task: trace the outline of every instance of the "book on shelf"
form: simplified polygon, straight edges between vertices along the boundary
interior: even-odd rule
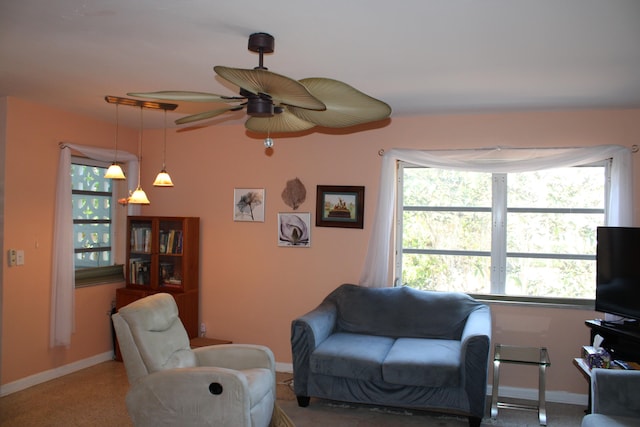
[[[130,245],[132,252],[150,252],[151,248],[151,228],[146,226],[136,226],[131,228],[131,239]]]
[[[161,230],[159,234],[159,252],[163,254],[182,254],[182,249],[183,239],[182,230]]]
[[[142,285],[150,285],[150,269],[151,261],[138,258],[132,258],[129,262],[129,281],[131,284]]]

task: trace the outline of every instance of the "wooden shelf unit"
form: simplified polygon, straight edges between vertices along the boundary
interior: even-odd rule
[[[129,216],[127,220],[127,243],[125,273],[126,287],[116,290],[116,310],[138,299],[160,292],[170,293],[176,301],[180,318],[186,329],[190,339],[198,337],[199,307],[199,218],[193,217]],[[119,352],[116,347],[116,357],[119,358]]]

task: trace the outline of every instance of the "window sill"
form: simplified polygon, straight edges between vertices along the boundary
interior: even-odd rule
[[[124,277],[123,264],[111,266],[81,269],[75,271],[75,287],[78,288],[106,284],[121,282],[124,282]]]
[[[511,305],[518,306],[545,307],[552,308],[571,309],[588,310],[592,311],[595,310],[595,301],[591,299],[563,298],[554,298],[534,297],[520,296],[498,295],[476,294],[468,294],[477,300],[485,303]]]

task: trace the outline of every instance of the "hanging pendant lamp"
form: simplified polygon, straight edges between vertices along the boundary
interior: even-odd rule
[[[173,187],[173,183],[170,176],[166,170],[166,146],[167,132],[166,119],[167,111],[165,108],[164,113],[164,132],[163,155],[163,159],[162,168],[156,177],[153,186],[164,187]]]
[[[143,129],[142,114],[143,109],[141,105],[140,110],[140,127],[138,147],[138,184],[136,190],[132,193],[128,199],[128,203],[135,204],[143,204],[147,205],[151,203],[150,202],[146,194],[142,188],[140,183],[141,179],[142,140]]]
[[[116,102],[116,122],[115,145],[115,149],[114,160],[107,170],[104,177],[106,178],[120,180],[124,180],[125,176],[123,171],[121,167],[117,162],[118,146],[118,127],[119,129],[118,122],[118,105]]]

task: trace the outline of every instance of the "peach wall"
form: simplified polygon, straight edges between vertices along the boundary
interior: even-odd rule
[[[394,148],[460,148],[497,146],[563,146],[609,144],[631,145],[640,141],[640,110],[541,112],[395,118],[383,127],[352,134],[318,133],[295,137],[276,137],[273,155],[266,155],[261,140],[248,137],[242,127],[220,125],[168,134],[167,165],[176,187],[155,189],[150,184],[161,165],[162,130],[145,131],[142,171],[142,184],[152,203],[142,209],[142,214],[193,216],[201,217],[201,321],[207,325],[208,336],[269,345],[280,363],[290,363],[289,328],[291,319],[315,307],[326,294],[343,282],[358,282],[374,217],[380,166],[379,150]],[[90,347],[93,355],[105,350],[110,344],[90,346],[80,332],[64,358],[55,356],[47,349],[50,245],[52,205],[43,210],[39,202],[38,218],[30,218],[31,209],[18,204],[22,179],[47,202],[53,204],[52,186],[37,187],[30,175],[15,164],[36,150],[43,155],[34,171],[54,170],[57,160],[57,140],[65,139],[111,147],[112,126],[16,100],[10,100],[7,157],[7,214],[5,218],[5,246],[27,248],[27,265],[32,258],[43,268],[5,269],[2,350],[3,383],[83,357],[81,347]],[[553,363],[547,389],[586,394],[586,383],[570,364],[589,337],[583,320],[598,316],[592,311],[528,307],[493,304],[495,342],[548,346]],[[315,185],[362,185],[366,186],[364,230],[312,227],[310,248],[277,248],[276,213],[292,211],[279,197],[288,179],[298,177],[307,187],[307,199],[297,211],[315,213]],[[241,187],[266,188],[265,223],[233,222],[233,189]],[[19,326],[35,317],[26,310],[33,298],[41,314],[27,332]],[[35,112],[51,116],[36,130],[25,120]],[[505,370],[502,384],[532,388],[532,382],[519,381]],[[18,374],[12,374],[26,354],[38,362]],[[103,312],[81,322],[104,328]],[[38,250],[33,248],[36,233],[42,241]],[[37,343],[22,337],[25,333],[37,336]],[[635,222],[640,223],[637,204]],[[635,183],[639,178],[636,166]]]
[[[58,165],[60,141],[107,147],[112,147],[115,129],[114,125],[81,117],[9,97],[7,119],[5,177],[4,248],[22,249],[25,253],[25,266],[4,267],[2,285],[2,362],[1,379],[3,384],[112,350],[110,320],[106,314],[110,307],[118,284],[79,289],[76,293],[76,330],[69,348],[49,349],[49,331],[53,221],[55,194],[55,181]],[[135,133],[125,129],[121,134],[123,149],[129,145],[128,141],[135,141]]]

